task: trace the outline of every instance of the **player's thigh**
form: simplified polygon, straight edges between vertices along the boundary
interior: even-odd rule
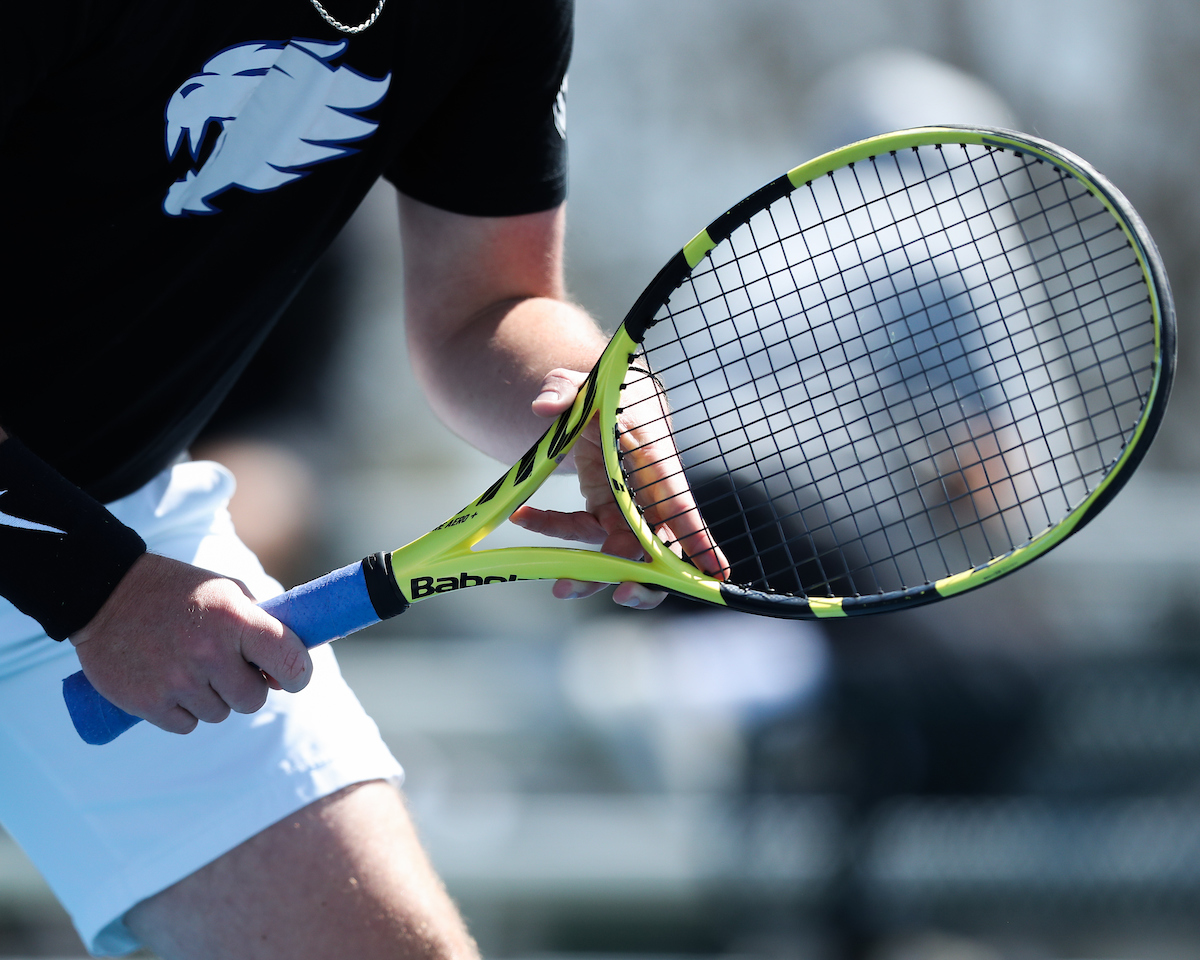
[[[133,907],[125,922],[147,945],[166,960],[181,958],[287,958],[292,959],[350,957],[360,960],[410,958],[468,960],[477,956],[476,948],[419,843],[399,791],[383,781],[373,781],[343,789],[278,822],[176,884]]]

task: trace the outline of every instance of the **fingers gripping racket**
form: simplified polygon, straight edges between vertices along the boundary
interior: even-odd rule
[[[399,551],[366,559],[261,604],[312,646],[346,635],[435,595],[495,583],[538,578],[642,582],[708,603],[779,617],[839,617],[918,605],[970,590],[1030,563],[1087,523],[1118,491],[1143,456],[1164,412],[1174,365],[1174,315],[1166,277],[1153,241],[1126,199],[1084,161],[1048,143],[1015,133],[983,128],[929,127],[869,139],[817,158],[767,185],[715,220],[669,261],[632,307],[573,404],[508,472],[459,513]],[[595,416],[614,498],[646,554],[642,562],[567,548],[472,549],[542,484]],[[137,721],[99,697],[81,673],[64,681],[68,707],[84,740],[105,743]]]

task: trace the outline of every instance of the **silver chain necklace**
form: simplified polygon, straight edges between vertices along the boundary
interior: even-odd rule
[[[330,15],[319,0],[311,0],[312,5],[327,23],[339,31],[348,34],[357,34],[367,29],[375,23],[383,10],[386,0],[380,0],[374,11],[367,20],[356,26],[350,26],[342,23]]]

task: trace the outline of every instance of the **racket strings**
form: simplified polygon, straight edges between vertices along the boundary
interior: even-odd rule
[[[669,461],[676,460],[676,454],[688,454],[692,448],[681,448],[671,452],[670,456],[663,459],[645,462],[637,469],[642,470],[661,469],[669,466]],[[1007,401],[1000,400],[990,407],[983,407],[980,411],[992,417],[1008,407]],[[969,419],[969,415],[964,415],[956,421],[942,421],[942,427],[947,428],[964,423]],[[764,398],[782,395],[782,388],[760,394]],[[692,460],[693,466],[704,467],[709,461],[703,458]],[[1068,427],[1084,423],[1086,418],[1081,416],[1073,421],[1067,421]],[[1079,399],[1079,395],[1065,395],[1059,394],[1059,401]],[[743,421],[743,427],[752,427],[758,425],[762,420]],[[1098,436],[1098,442],[1102,443],[1106,440],[1112,439],[1115,434]],[[1081,367],[1081,373],[1093,369],[1096,365]],[[685,415],[690,408],[686,407],[676,412]],[[846,421],[846,425],[853,426],[859,421]],[[738,448],[725,448],[727,453]],[[945,411],[941,409],[938,413],[944,417]],[[1005,381],[999,381],[1001,386],[1006,386]],[[903,425],[904,421],[899,419],[898,424]],[[1150,372],[1148,368],[1140,372]],[[750,441],[745,441],[747,447]],[[1110,336],[1117,337],[1118,333]]]
[[[711,547],[693,531],[705,528],[732,564],[732,580],[761,589],[807,596],[844,596],[906,589],[968,569],[1018,548],[1061,519],[1094,488],[1123,449],[1146,401],[1155,367],[1153,324],[1145,280],[1120,224],[1082,184],[1050,165],[987,148],[949,146],[862,161],[776,200],[714,249],[659,311],[639,362],[666,386],[648,391],[659,407],[643,417],[650,395],[627,403],[620,448],[627,483],[652,528],[693,558]],[[646,376],[631,371],[627,388]]]
[[[1052,248],[1052,252],[1051,256],[1059,262],[1064,263],[1063,257],[1069,251],[1064,249],[1058,238],[1053,232],[1049,232],[1041,239],[1048,239]],[[1052,278],[1046,276],[1045,272],[1041,268],[1041,264],[1035,261],[1033,265],[1038,275],[1038,282],[1044,288],[1047,281]],[[1075,451],[1072,451],[1072,458],[1074,459],[1076,470],[1080,473],[1084,472],[1084,467]],[[1075,300],[1074,307],[1077,310],[1081,309],[1076,290],[1072,289],[1071,294]],[[1062,484],[1062,476],[1058,464],[1054,464],[1054,468],[1056,476],[1060,485]],[[1043,212],[1056,210],[1059,204],[1053,204],[1051,205],[1042,207]],[[1082,237],[1082,229],[1089,218],[1081,218],[1078,222],[1080,229],[1080,234]],[[1096,211],[1093,215],[1094,218],[1100,215],[1100,211]],[[1066,176],[1060,170],[1060,177]],[[1116,228],[1116,224],[1112,224],[1113,228]],[[1046,358],[1043,352],[1043,360]],[[1078,243],[1070,246],[1077,246]],[[1061,404],[1061,397],[1059,401]]]
[[[978,527],[987,550],[994,556],[999,552],[991,537],[985,519],[990,520],[994,517],[999,521],[1001,542],[1018,543],[1019,539],[1014,534],[1002,511],[996,510],[986,517],[980,515],[978,499],[972,495],[967,502],[974,512],[974,520]],[[1003,209],[1017,201],[1009,189],[1002,172],[995,160],[995,156],[989,154],[985,156],[993,160],[990,171],[995,176],[989,179],[1000,185],[1003,191]],[[986,217],[993,231],[999,234],[1002,226],[996,220],[997,204],[985,204],[982,216]],[[986,263],[988,259],[985,251],[981,249],[977,235],[972,231],[971,240],[971,253],[982,263]],[[997,256],[1002,257],[1009,274],[1015,273],[1015,266],[1010,257],[1008,248],[1001,242]],[[974,183],[973,189],[981,191],[985,189],[985,183],[978,177],[978,169],[964,164],[963,168],[968,170]],[[954,530],[964,551],[969,554],[970,548],[966,541],[965,530],[961,523]],[[964,207],[961,196],[956,194],[954,198],[956,208],[955,212],[965,220],[971,216]],[[985,273],[985,281],[994,302],[998,302],[1000,298],[993,282],[993,277]],[[981,463],[986,460],[976,438],[972,437],[971,442],[976,461]],[[961,269],[963,265],[960,260],[957,249],[952,247],[950,253],[954,260],[955,268]],[[1029,309],[1029,304],[1024,292],[1018,283],[1018,290],[1024,311]],[[957,468],[961,473],[965,473],[965,467],[956,449],[954,453]],[[927,175],[926,164],[918,153],[918,160],[923,175]],[[940,208],[937,215],[944,231],[946,225]],[[1044,286],[1045,278],[1043,272],[1038,270],[1039,283]],[[1041,205],[1043,213],[1059,204]],[[1023,512],[1021,518],[1025,523],[1027,533],[1029,528],[1028,519]],[[994,362],[994,357],[989,346],[989,359]],[[944,159],[943,152],[939,147],[939,159]],[[991,503],[998,503],[993,496]],[[1061,476],[1058,483],[1061,487]],[[1024,195],[1030,195],[1027,190]]]
[[[973,491],[967,491],[956,496],[945,489],[943,484],[942,500],[951,505],[964,500],[976,510],[973,520],[981,522],[996,518],[1007,527],[1007,522],[1002,511],[995,504],[988,513],[978,514],[979,501],[973,498]],[[976,445],[975,454],[972,460],[977,463],[986,471],[992,461],[1016,449],[1016,445],[1008,448],[999,448],[991,454],[985,454]],[[777,514],[772,518],[771,523],[785,522],[799,515],[799,510],[789,513]],[[669,526],[687,510],[692,508],[688,507],[683,510],[663,516],[660,522]],[[643,501],[646,509],[652,509],[670,501],[672,496],[657,500]],[[992,483],[1006,482],[1010,486],[1020,481],[1021,477],[1009,471],[1010,475]],[[912,540],[919,546],[930,544],[936,546],[938,541],[932,537],[924,541],[913,534]],[[752,536],[762,532],[767,525],[747,528],[746,533]],[[655,462],[636,468],[635,472],[661,466],[662,461]],[[1026,529],[1035,530],[1046,523],[1044,516],[1040,525],[1027,520]],[[829,526],[828,517],[824,524],[809,522],[810,533],[814,528],[818,533],[820,526]],[[956,466],[961,472],[966,466],[959,457],[957,451],[952,451],[957,461]],[[926,459],[932,462],[937,458],[937,453],[929,447],[926,454]],[[761,475],[760,479],[768,483],[776,479],[780,475]],[[855,487],[846,487],[846,493],[855,493]],[[893,486],[892,490],[893,496],[898,496],[900,491]],[[663,474],[669,478],[675,476],[678,472]],[[696,465],[703,468],[707,463],[701,462]],[[815,478],[820,481],[828,478],[819,476]],[[1013,535],[1006,530],[1011,541]],[[925,502],[924,506],[928,509],[930,504]],[[942,423],[943,428],[950,425]],[[994,554],[999,552],[993,549]]]
[[[789,512],[772,514],[770,518],[753,526],[746,526],[743,531],[746,535],[753,537],[766,533],[779,524],[785,524],[802,516],[803,510],[799,507]],[[823,523],[820,519],[815,521],[810,515],[805,519],[809,538],[833,531],[833,522],[826,512]],[[659,517],[659,524],[671,528],[671,524],[684,516],[693,509],[690,505]],[[996,506],[991,512],[979,515],[977,502],[968,501],[976,513],[974,519],[979,522],[995,518],[1003,521],[1003,512]],[[910,529],[909,536],[918,547],[931,546],[938,550],[939,540],[932,536],[923,540]],[[970,491],[954,496],[943,485],[942,496],[947,505],[968,499],[971,495]],[[673,496],[643,503],[643,508],[646,513],[674,500]],[[900,492],[893,484],[892,497],[898,497]],[[762,478],[768,482],[775,480],[776,476],[768,475]],[[986,471],[988,464],[981,457],[982,466]],[[929,508],[931,504],[925,503],[925,509]],[[668,539],[668,546],[675,541]],[[852,487],[847,493],[855,492]],[[666,474],[670,478],[676,474]]]
[[[1015,446],[1007,448],[998,448],[993,455],[986,455],[976,446],[974,460],[981,464],[985,471],[989,464],[989,459],[994,459],[996,454],[1004,455],[1017,447]],[[983,514],[976,513],[975,520],[981,522],[994,518],[998,519],[1008,527],[1002,511],[994,507],[989,513]],[[967,500],[971,495],[970,491],[956,496],[944,490],[944,500],[948,503],[954,503],[958,501]],[[638,467],[635,472],[662,467],[664,460],[658,460]],[[648,509],[658,507],[672,498],[667,498],[644,502],[644,506]],[[669,525],[681,515],[681,512],[665,515],[661,522]],[[772,522],[785,522],[798,514],[794,513],[777,515]],[[921,546],[927,543],[936,545],[937,541],[933,538],[923,542],[914,536],[914,542]],[[759,478],[767,483],[777,479],[777,475],[767,474]],[[928,449],[926,456],[926,460],[933,461],[937,455],[935,451]],[[748,529],[747,533],[753,535],[759,533],[763,528],[763,526]],[[1106,439],[1120,439],[1120,435],[1115,434],[1111,437],[1098,437],[1096,442],[1102,442]],[[701,460],[694,465],[701,468],[708,466],[708,461]],[[1032,523],[1027,522],[1027,528],[1035,530],[1039,527]],[[675,476],[679,471],[673,473],[668,472],[664,474],[667,478]],[[974,499],[969,501],[977,510],[979,505]],[[961,471],[965,465],[960,461],[956,464]],[[940,425],[945,429],[952,425],[944,422]],[[849,487],[846,492],[851,493],[855,492],[853,487]],[[818,482],[828,477],[816,476]],[[966,423],[966,418],[961,418],[959,424]],[[1007,482],[1011,485],[1014,480],[1010,477]],[[1013,535],[1008,532],[1009,540],[1013,539]],[[893,493],[898,495],[898,491],[893,487]]]
[[[1034,301],[1024,300],[1025,307],[1030,310],[1043,307],[1047,307],[1052,305],[1048,297],[1039,301]],[[1122,289],[1139,289],[1143,294],[1145,290],[1144,284],[1139,275],[1139,277]],[[950,305],[949,300],[943,299],[929,304],[930,308],[949,307]],[[990,301],[985,301],[980,304],[980,308],[984,308],[997,306],[999,303],[999,298],[994,298]],[[1085,301],[1080,305],[1086,308],[1090,306],[1104,298],[1098,296],[1095,301]],[[1103,281],[1119,271],[1113,271],[1108,274],[1104,274],[1098,275],[1098,279]],[[1118,338],[1123,336],[1122,332],[1118,329],[1111,334],[1109,338]],[[789,317],[785,317],[778,321],[781,325],[794,318]],[[664,375],[669,375],[673,372],[671,368],[667,368],[663,370]],[[1052,281],[1059,278],[1054,275],[1049,275],[1045,278]],[[964,292],[969,294],[975,291],[969,288],[965,288]],[[1043,283],[1040,279],[1033,282],[1039,286]],[[986,331],[988,324],[983,324],[980,329]],[[1003,323],[1002,318],[992,322],[994,323]],[[688,363],[688,358],[684,358],[681,362]],[[1119,227],[1114,224],[1114,229],[1119,231]],[[1135,373],[1139,372],[1131,369],[1130,373]],[[721,345],[714,344],[718,349]],[[737,314],[732,318],[737,320]],[[1021,288],[1017,288],[1022,292],[1025,291]],[[1053,321],[1042,321],[1047,323]],[[1123,267],[1120,271],[1124,271]]]
[[[1008,407],[1007,401],[1000,401],[990,408],[984,407],[984,412],[993,413]],[[1083,373],[1099,369],[1099,361],[1095,363],[1079,368],[1078,373]],[[780,388],[760,394],[764,398],[770,398],[774,396],[781,396],[783,392]],[[676,413],[683,414],[691,412],[694,406],[701,405],[698,401],[694,404],[677,409]],[[1117,339],[1121,337],[1121,333],[1114,333],[1096,342],[1099,346],[1107,340]],[[1059,401],[1078,399],[1083,395],[1066,395],[1059,393]],[[1131,374],[1135,374],[1148,372],[1149,367],[1136,370],[1130,367]],[[745,426],[755,426],[757,421],[747,421]],[[1004,380],[998,380],[1001,387],[1010,385]],[[1023,373],[1017,373],[1016,379],[1024,379]],[[821,397],[827,394],[815,393],[814,397]],[[687,449],[682,449],[676,452],[684,453]],[[657,466],[656,462],[645,466]],[[1084,422],[1082,416],[1077,422]]]
[[[953,292],[947,290],[940,275],[935,273],[934,284],[941,299],[936,298],[932,304],[924,297],[926,309],[941,306],[947,306],[952,302]],[[933,263],[936,255],[928,243],[922,238],[918,247],[924,254],[915,262],[910,255],[908,268],[913,271],[918,263]],[[933,544],[942,561],[947,561],[938,541],[920,538],[904,518],[905,532],[911,541],[919,544],[928,543]],[[952,503],[957,499],[939,475],[940,490],[934,492],[938,497],[948,503]],[[867,223],[872,234],[878,233],[880,226],[869,205],[865,205],[863,210],[867,217]],[[814,201],[822,221],[824,233],[828,239],[830,233],[828,212],[822,209],[819,201],[814,195]],[[889,196],[883,221],[896,220],[903,223],[905,219],[902,212],[898,218]],[[945,434],[949,428],[944,409],[936,410],[937,428]],[[852,166],[850,170],[854,178],[854,185],[859,195],[863,195],[863,185],[859,177],[859,171]],[[936,203],[930,203],[925,209],[937,213],[940,228],[944,231],[945,227],[944,219]],[[840,191],[835,183],[834,197],[836,209],[843,209],[846,205]],[[937,456],[937,452],[926,441],[923,459],[932,460]],[[953,448],[951,450],[955,467],[960,471],[964,468],[957,449]],[[889,297],[900,297],[900,292],[889,274]],[[938,342],[933,348],[937,352],[942,363],[948,362],[948,358],[944,355],[942,345]],[[884,544],[890,551],[892,538],[884,526],[883,531]],[[878,168],[872,164],[876,182],[881,188],[883,185]],[[888,478],[892,499],[899,493],[894,483]],[[853,592],[859,593],[860,589],[854,582],[855,578],[852,574],[849,578]],[[930,506],[928,497],[922,496],[922,507],[927,510]],[[855,531],[861,538],[861,529],[856,516],[855,521]],[[921,171],[923,180],[927,175],[922,164]],[[979,521],[978,511],[974,510],[974,520]],[[903,181],[903,172],[898,166],[897,170]],[[976,449],[976,460],[983,460]],[[849,491],[843,486],[843,493],[853,492],[852,487]],[[886,188],[882,193],[888,196]],[[973,503],[968,502],[969,506],[974,507]],[[861,336],[861,324],[858,332]]]

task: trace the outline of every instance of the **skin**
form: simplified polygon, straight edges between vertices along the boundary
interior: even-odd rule
[[[138,904],[126,916],[126,924],[161,957],[182,960],[222,958],[314,960],[347,957],[357,960],[473,960],[479,956],[474,943],[420,845],[399,792],[387,783],[375,781],[346,788],[291,815],[168,889]]]

